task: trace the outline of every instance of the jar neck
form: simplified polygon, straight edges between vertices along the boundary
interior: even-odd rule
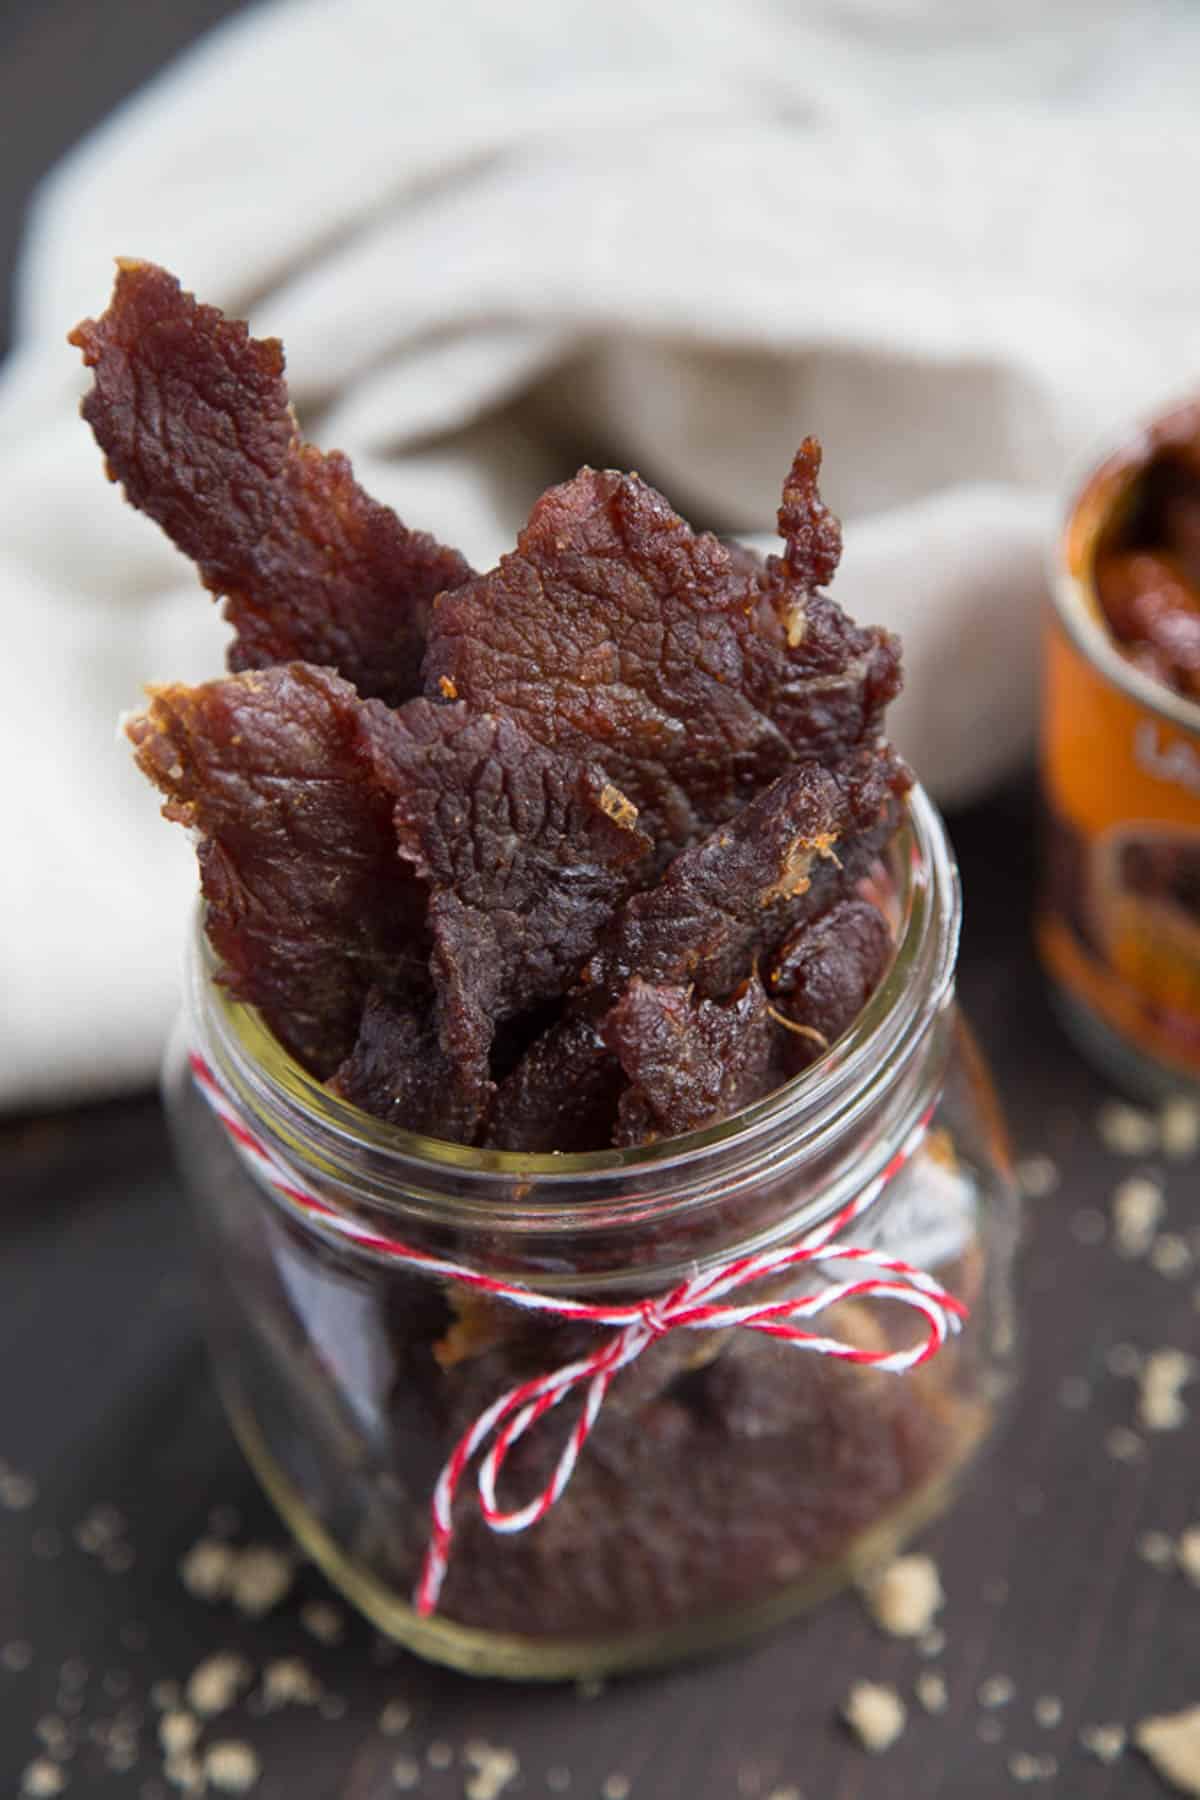
[[[896,913],[896,952],[890,969],[850,1030],[820,1062],[755,1106],[702,1131],[628,1150],[555,1155],[479,1150],[400,1131],[338,1100],[285,1053],[254,1010],[231,1001],[216,980],[213,960],[197,920],[189,960],[185,1047],[203,1056],[247,1123],[315,1194],[397,1238],[538,1285],[570,1288],[586,1273],[588,1287],[659,1285],[707,1261],[813,1228],[880,1172],[938,1095],[944,1075],[960,914],[957,874],[941,820],[919,787],[890,854]]]

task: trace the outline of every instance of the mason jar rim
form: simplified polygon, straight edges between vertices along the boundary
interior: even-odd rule
[[[1200,425],[1200,400],[1195,398],[1156,410],[1120,434],[1112,433],[1080,460],[1069,483],[1050,551],[1050,592],[1057,617],[1078,650],[1117,686],[1149,711],[1195,733],[1200,733],[1200,704],[1173,692],[1122,655],[1103,621],[1094,579],[1094,552],[1102,532],[1154,455],[1185,435],[1194,438]]]
[[[192,1035],[241,1111],[284,1155],[324,1182],[393,1216],[493,1232],[608,1228],[676,1214],[709,1190],[716,1164],[724,1181],[749,1185],[863,1118],[909,1064],[952,989],[961,915],[958,874],[940,816],[923,790],[915,785],[892,854],[899,910],[895,953],[882,981],[848,1031],[816,1064],[750,1107],[702,1129],[628,1149],[540,1154],[474,1148],[416,1134],[374,1118],[333,1095],[284,1050],[255,1009],[231,999],[214,978],[216,965],[197,914],[189,966]]]

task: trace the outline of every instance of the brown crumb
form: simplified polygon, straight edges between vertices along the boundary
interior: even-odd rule
[[[439,679],[439,688],[444,698],[450,701],[458,699],[458,689],[452,678],[443,674]]]
[[[1139,1421],[1145,1429],[1155,1431],[1174,1430],[1183,1425],[1189,1416],[1181,1398],[1181,1390],[1196,1372],[1193,1359],[1184,1353],[1173,1349],[1162,1349],[1149,1354],[1142,1371],[1139,1404]]]
[[[1182,1793],[1200,1797],[1200,1704],[1176,1714],[1151,1717],[1140,1722],[1134,1729],[1134,1743],[1149,1759],[1158,1773]]]
[[[937,1567],[932,1558],[923,1554],[912,1554],[896,1558],[876,1576],[865,1583],[862,1590],[864,1600],[876,1624],[889,1635],[905,1638],[919,1638],[931,1628],[935,1614],[944,1603],[945,1599]]]
[[[860,1681],[853,1685],[843,1705],[842,1716],[862,1746],[872,1754],[883,1754],[894,1744],[904,1730],[907,1716],[905,1707],[894,1689],[886,1685]]]
[[[1091,1755],[1103,1763],[1111,1764],[1123,1753],[1126,1742],[1126,1733],[1123,1727],[1117,1724],[1101,1724],[1084,1726],[1079,1733],[1080,1745]]]
[[[1118,1254],[1128,1260],[1143,1256],[1149,1251],[1164,1211],[1164,1199],[1161,1186],[1147,1176],[1131,1176],[1119,1183],[1112,1194],[1112,1209],[1115,1242]]]

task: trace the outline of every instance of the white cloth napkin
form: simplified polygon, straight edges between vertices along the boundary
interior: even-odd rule
[[[0,562],[7,636],[0,664],[0,1105],[39,1104],[114,1091],[150,1078],[170,1014],[194,871],[184,835],[162,823],[113,726],[147,681],[217,672],[225,633],[187,566],[102,480],[98,453],[74,411],[84,381],[63,333],[106,302],[115,253],[163,261],[194,291],[286,340],[292,391],[308,434],[351,452],[364,485],[486,566],[507,544],[538,490],[582,459],[639,467],[700,523],[745,533],[770,530],[779,483],[799,437],[814,429],[826,444],[827,495],[848,525],[837,595],[856,616],[896,626],[907,640],[908,691],[893,715],[897,737],[935,793],[951,804],[977,793],[1029,748],[1035,707],[1036,619],[1055,492],[1096,434],[1194,380],[1200,369],[1200,245],[1191,226],[1200,150],[1194,103],[1199,19],[1177,3],[831,0],[807,7],[768,0],[524,0],[421,8],[394,0],[279,0],[240,16],[201,44],[65,159],[36,197],[20,274],[16,349],[0,382]]]

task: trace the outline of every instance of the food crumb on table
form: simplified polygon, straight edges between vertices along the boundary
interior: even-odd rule
[[[1022,1783],[1050,1780],[1058,1773],[1057,1759],[1050,1755],[1042,1755],[1019,1750],[1010,1754],[1008,1761],[1008,1770],[1013,1780]]]
[[[264,1710],[273,1711],[288,1705],[311,1706],[319,1702],[323,1692],[321,1682],[302,1659],[295,1657],[274,1659],[266,1665],[263,1671],[261,1693]]]
[[[196,1598],[212,1601],[222,1598],[229,1593],[235,1560],[235,1552],[225,1541],[214,1538],[200,1538],[182,1557],[178,1566],[179,1575],[185,1589]]]
[[[977,1698],[980,1705],[986,1709],[992,1710],[1009,1705],[1015,1696],[1015,1686],[1012,1679],[1000,1673],[986,1678],[980,1685],[977,1692]]]
[[[465,1800],[496,1800],[518,1775],[520,1766],[518,1758],[511,1749],[492,1745],[483,1741],[471,1741],[464,1746],[463,1757],[472,1771],[464,1786]]]
[[[631,1783],[627,1776],[619,1772],[614,1772],[606,1777],[601,1790],[602,1800],[626,1800],[631,1791]]]
[[[1144,1453],[1144,1442],[1134,1431],[1124,1426],[1115,1426],[1107,1433],[1104,1441],[1107,1452],[1116,1461],[1130,1463],[1138,1460]]]
[[[158,1732],[159,1741],[163,1751],[169,1757],[180,1756],[194,1747],[200,1735],[200,1723],[192,1713],[178,1709],[165,1712],[160,1718]]]
[[[1118,1724],[1106,1723],[1085,1726],[1080,1730],[1079,1740],[1083,1749],[1102,1763],[1111,1764],[1123,1753],[1127,1739],[1125,1728]]]
[[[47,1758],[38,1758],[26,1767],[22,1779],[22,1793],[31,1796],[55,1796],[63,1792],[67,1784],[67,1776],[56,1763]]]
[[[1175,1714],[1152,1716],[1138,1723],[1134,1731],[1134,1742],[1162,1777],[1182,1793],[1200,1797],[1200,1704]]]
[[[1136,1547],[1139,1558],[1153,1568],[1164,1571],[1174,1566],[1176,1555],[1176,1547],[1169,1534],[1160,1530],[1151,1529],[1140,1533],[1136,1543]]]
[[[1160,1184],[1147,1176],[1129,1176],[1117,1185],[1112,1194],[1112,1210],[1115,1244],[1118,1255],[1131,1260],[1145,1256],[1150,1249],[1164,1211],[1164,1195]]]
[[[1057,1165],[1051,1157],[1044,1153],[1033,1153],[1017,1162],[1014,1172],[1017,1183],[1023,1194],[1030,1199],[1039,1199],[1048,1197],[1057,1190],[1060,1182],[1060,1173]]]
[[[1044,1695],[1038,1697],[1034,1703],[1033,1714],[1036,1723],[1044,1729],[1052,1729],[1060,1725],[1063,1715],[1063,1703],[1057,1695]]]
[[[435,1739],[428,1746],[426,1752],[426,1758],[431,1768],[438,1770],[447,1770],[453,1763],[453,1750],[450,1744],[442,1740]]]
[[[378,1717],[378,1728],[384,1736],[398,1735],[408,1728],[412,1719],[412,1709],[408,1703],[399,1699],[394,1699],[387,1702],[382,1708]]]
[[[926,1712],[935,1715],[945,1712],[948,1704],[948,1691],[945,1678],[939,1670],[922,1671],[917,1677],[914,1686],[916,1697]]]
[[[945,1597],[936,1563],[927,1555],[918,1553],[897,1557],[880,1572],[863,1584],[861,1591],[870,1615],[881,1630],[894,1637],[917,1638],[929,1631],[936,1613],[944,1604]]]
[[[884,1753],[894,1744],[904,1730],[907,1718],[906,1710],[898,1694],[890,1686],[860,1680],[852,1686],[842,1708],[843,1718],[864,1749],[874,1754]]]
[[[205,1753],[203,1767],[205,1776],[213,1787],[224,1793],[239,1794],[249,1792],[259,1780],[260,1768],[258,1756],[250,1745],[239,1740],[224,1740],[212,1744]]]
[[[1119,1100],[1111,1099],[1104,1102],[1099,1110],[1096,1121],[1097,1132],[1104,1147],[1114,1155],[1133,1157],[1150,1155],[1158,1148],[1160,1140],[1159,1121],[1150,1113]]]
[[[1200,1587],[1200,1522],[1187,1528],[1181,1533],[1177,1545],[1177,1558],[1181,1570],[1196,1586]]]
[[[1194,1257],[1186,1239],[1175,1233],[1161,1233],[1155,1238],[1149,1253],[1149,1261],[1156,1272],[1169,1279],[1177,1279],[1189,1273],[1193,1267]]]
[[[187,1686],[188,1703],[194,1711],[206,1717],[212,1717],[224,1711],[233,1704],[242,1688],[249,1684],[253,1671],[244,1658],[234,1652],[223,1652],[211,1656],[198,1665],[189,1678]]]
[[[1162,1151],[1171,1160],[1186,1160],[1196,1155],[1200,1148],[1200,1107],[1188,1096],[1182,1094],[1169,1097],[1162,1106],[1159,1117],[1159,1126]]]
[[[344,1616],[335,1606],[323,1601],[312,1601],[305,1604],[301,1610],[301,1622],[310,1635],[326,1646],[336,1646],[343,1638],[345,1626]]]
[[[391,1768],[391,1780],[394,1787],[403,1791],[409,1791],[416,1788],[420,1780],[421,1772],[418,1764],[411,1756],[401,1756],[394,1761]]]
[[[1161,1431],[1178,1429],[1186,1422],[1188,1411],[1181,1397],[1182,1388],[1195,1376],[1196,1368],[1194,1360],[1183,1352],[1172,1349],[1160,1349],[1147,1356],[1140,1378],[1139,1421],[1146,1430]]]

